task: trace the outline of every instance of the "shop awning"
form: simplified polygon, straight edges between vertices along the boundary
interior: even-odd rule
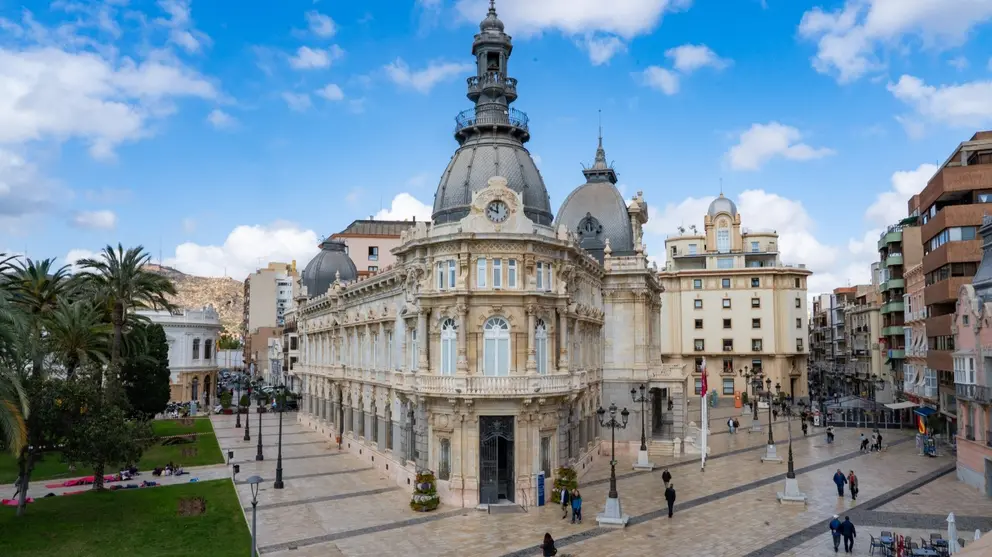
[[[924,417],[928,417],[936,413],[935,409],[928,407],[918,407],[914,412],[918,415]]]
[[[886,407],[890,409],[897,410],[911,408],[919,406],[918,404],[910,401],[901,401],[903,402],[891,403],[885,404]]]

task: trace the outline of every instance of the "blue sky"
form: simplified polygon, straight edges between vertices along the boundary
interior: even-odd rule
[[[197,0],[52,2],[0,0],[0,209],[0,250],[69,261],[109,243],[144,244],[154,256],[193,274],[244,276],[260,261],[310,258],[318,239],[368,215],[399,218],[429,215],[435,186],[457,144],[452,137],[453,116],[471,105],[464,95],[473,33],[486,12],[486,0],[246,1],[239,3]],[[738,202],[745,227],[777,229],[786,261],[807,264],[816,272],[811,291],[868,279],[879,228],[905,214],[905,203],[962,140],[992,125],[992,0],[497,0],[497,9],[516,45],[508,68],[520,83],[517,107],[530,115],[533,152],[555,207],[582,181],[581,164],[593,159],[600,109],[608,158],[615,163],[625,197],[641,189],[653,208],[646,238],[649,254],[662,255],[664,237],[682,224],[700,223],[708,201],[721,190]]]

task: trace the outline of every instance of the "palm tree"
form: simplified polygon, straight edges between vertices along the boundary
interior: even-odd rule
[[[68,294],[72,287],[67,265],[54,269],[54,259],[46,259],[39,261],[26,259],[10,265],[4,281],[11,305],[24,315],[33,341],[33,347],[31,356],[33,377],[41,377],[45,354],[43,340],[45,333],[45,322],[58,306],[60,297]]]
[[[16,258],[0,253],[0,445],[5,446],[14,456],[19,456],[27,440],[27,430],[26,421],[29,411],[26,396],[18,376],[20,365],[19,346],[17,332],[22,330],[22,321],[19,314],[11,307],[8,290],[9,276]]]
[[[49,352],[56,356],[64,367],[67,379],[72,380],[80,367],[92,362],[102,367],[107,363],[109,352],[109,343],[111,327],[104,319],[104,314],[99,307],[89,300],[83,299],[72,301],[62,299],[54,311],[46,321],[47,342]]]
[[[116,385],[119,376],[125,328],[132,311],[136,309],[151,308],[173,309],[168,297],[177,293],[170,279],[145,270],[145,266],[152,259],[142,246],[125,249],[120,243],[116,249],[109,245],[102,250],[98,258],[81,260],[76,263],[84,270],[81,278],[84,289],[95,296],[109,309],[112,331],[110,357],[110,378]],[[102,490],[104,463],[98,463],[95,467],[94,490]],[[102,367],[97,366],[96,385],[105,393]]]

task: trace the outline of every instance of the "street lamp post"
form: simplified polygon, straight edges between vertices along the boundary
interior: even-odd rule
[[[800,491],[794,468],[791,431],[792,411],[787,414],[789,444],[788,457],[788,466],[786,478],[785,491],[777,493],[777,498],[780,503],[801,503],[805,504],[807,500],[806,494]],[[805,413],[805,401],[800,401],[801,415]]]
[[[237,387],[236,412],[237,415],[236,420],[236,428],[241,428],[240,410],[241,388],[242,378],[239,376],[237,380]]]
[[[246,480],[250,487],[252,498],[251,502],[253,511],[252,515],[251,548],[250,557],[257,557],[257,496],[262,477],[255,475],[250,477]]]
[[[250,403],[252,396],[252,384],[249,380],[247,387],[247,401],[246,408],[245,431],[243,441],[250,441],[250,416],[249,412],[250,408]]]
[[[781,463],[782,459],[777,456],[776,447],[774,443],[772,431],[772,410],[773,398],[771,388],[771,379],[767,378],[765,381],[766,387],[766,392],[768,400],[768,417],[769,423],[768,440],[766,449],[766,453],[761,459],[762,462],[774,462]]]
[[[281,385],[277,391],[282,397],[281,401],[277,396],[277,401],[279,416],[278,441],[277,464],[275,481],[273,485],[274,489],[283,489],[284,485],[282,477],[282,460],[281,455],[282,421],[283,408],[286,400],[285,386]]]
[[[638,389],[631,388],[631,394],[633,402],[641,404],[641,442],[637,461],[633,466],[634,469],[645,470],[653,470],[654,464],[650,462],[646,442],[646,403],[649,398],[647,394],[645,385],[641,384],[639,387],[639,396]]]
[[[262,403],[263,399],[261,394],[259,394],[257,400],[258,424],[258,436],[257,451],[255,459],[257,461],[263,461],[264,459],[263,451],[262,428],[262,412],[263,408]]]
[[[607,411],[600,407],[597,411],[598,418],[601,426],[611,430],[611,463],[610,488],[604,512],[597,514],[597,523],[601,526],[616,526],[625,527],[629,521],[629,515],[623,514],[619,496],[617,490],[615,468],[616,463],[615,454],[615,433],[617,429],[625,429],[629,418],[629,412],[625,407],[620,414],[621,419],[617,421],[617,407],[615,403],[611,403],[609,410],[609,419],[605,419]]]

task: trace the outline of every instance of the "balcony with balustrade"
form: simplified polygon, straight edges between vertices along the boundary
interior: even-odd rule
[[[955,386],[955,394],[958,399],[970,402],[980,403],[978,404],[988,405],[992,404],[992,387],[982,385],[957,383]]]

